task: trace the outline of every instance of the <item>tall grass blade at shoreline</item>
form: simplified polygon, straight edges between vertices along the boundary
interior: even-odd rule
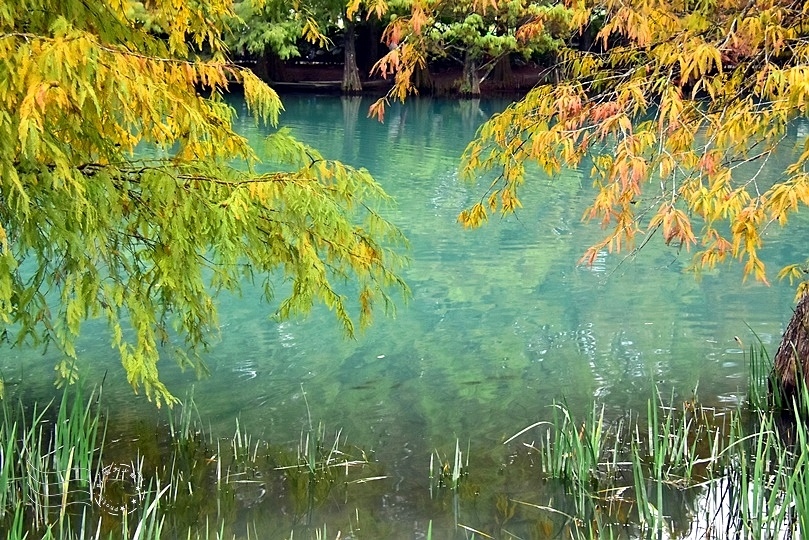
[[[8,412],[4,407],[3,412],[3,422],[0,426],[0,519],[2,519],[10,509],[14,509],[15,514],[21,507],[16,496],[16,491],[13,485],[14,471],[13,467],[17,436],[18,425],[9,421]]]
[[[758,350],[754,345],[750,346],[749,351],[748,372],[749,372],[748,395],[748,404],[754,410],[758,410],[763,411],[769,408],[771,399],[770,390],[772,386],[773,368],[772,363],[766,350],[760,342]],[[782,404],[776,404],[777,407]]]
[[[509,457],[498,464],[504,481],[499,491],[492,491],[481,478],[471,439],[462,451],[459,438],[445,452],[432,451],[429,458],[429,487],[423,482],[425,510],[414,509],[416,534],[423,538],[429,517],[429,536],[441,538],[555,538],[575,540],[657,538],[688,540],[730,538],[757,540],[807,538],[809,522],[809,435],[804,424],[788,420],[770,410],[751,408],[719,410],[701,405],[695,397],[684,400],[653,389],[645,408],[610,420],[605,406],[593,405],[579,418],[565,402],[552,404],[548,417],[506,438]],[[191,398],[154,429],[158,430],[124,449],[117,445],[106,449],[107,430],[92,395],[87,401],[74,391],[47,405],[26,407],[5,401],[0,432],[0,529],[8,540],[40,538],[88,539],[127,538],[239,539],[244,538],[383,538],[407,534],[373,517],[360,524],[360,514],[373,515],[350,498],[374,483],[384,486],[389,476],[363,451],[348,445],[341,429],[329,430],[315,420],[303,428],[295,448],[281,449],[256,438],[239,420],[229,438],[207,435]],[[792,418],[800,416],[807,391],[792,404]],[[388,487],[379,487],[372,497],[388,497]],[[338,514],[357,511],[356,516],[339,521]],[[383,512],[402,511],[394,505]]]
[[[86,400],[78,388],[73,393],[64,392],[54,417],[52,410],[53,401],[44,407],[34,406],[29,415],[21,403],[15,406],[3,401],[3,422],[0,426],[0,523],[9,519],[9,514],[16,516],[21,511],[26,514],[37,529],[50,530],[54,527],[64,528],[71,506],[90,505],[90,490],[94,473],[93,464],[100,461],[99,430],[99,415],[88,404],[93,399]]]
[[[536,501],[535,508],[572,508],[570,526],[576,522],[574,537],[674,537],[672,502],[688,494],[696,498],[694,507],[714,509],[687,526],[708,535],[723,529],[725,537],[758,539],[807,537],[809,494],[807,465],[809,437],[803,422],[782,423],[772,411],[755,410],[752,419],[743,409],[718,412],[699,405],[696,399],[678,402],[672,397],[665,403],[656,389],[648,403],[645,417],[606,423],[602,415],[592,412],[582,421],[577,420],[565,405],[555,404],[552,421],[533,424],[507,441],[511,442],[522,437],[530,430],[540,429],[539,441],[524,444],[538,459],[542,473],[549,479],[558,479],[567,487],[568,503]],[[627,529],[624,508],[628,502],[632,508],[632,528]],[[796,415],[801,405],[797,401],[793,406]]]
[[[338,428],[331,440],[323,426],[303,432],[298,452],[277,448],[252,438],[238,422],[233,437],[222,440],[205,436],[191,398],[143,441],[132,439],[129,458],[119,442],[110,458],[104,451],[107,434],[95,397],[84,398],[81,390],[69,389],[58,400],[28,408],[5,399],[0,430],[0,540],[45,539],[77,540],[135,538],[146,540],[173,538],[200,540],[241,538],[245,530],[250,538],[261,538],[255,526],[242,522],[246,512],[261,510],[267,489],[281,490],[266,497],[267,503],[287,499],[298,512],[277,525],[282,531],[302,528],[299,516],[307,514],[313,523],[315,511],[338,492],[357,491],[384,478],[364,451],[347,446]],[[164,447],[148,448],[149,441],[163,440]]]
[[[773,361],[762,341],[754,334],[756,343],[749,346],[748,377],[748,406],[754,411],[785,410],[791,407],[789,403],[784,403],[781,394],[777,392],[773,392],[778,386],[775,376]]]

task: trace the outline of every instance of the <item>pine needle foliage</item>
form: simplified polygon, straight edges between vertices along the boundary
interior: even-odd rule
[[[538,87],[481,127],[477,139],[468,146],[462,164],[463,177],[474,180],[493,172],[494,178],[481,200],[460,214],[459,221],[467,227],[480,226],[492,213],[510,213],[521,207],[520,192],[529,162],[552,175],[566,167],[575,168],[590,163],[594,197],[583,219],[596,221],[606,230],[603,239],[585,251],[583,262],[592,262],[601,250],[616,251],[641,247],[654,232],[667,244],[695,250],[694,269],[710,268],[734,258],[742,262],[745,275],[766,282],[769,278],[760,254],[767,226],[785,225],[792,214],[809,203],[809,139],[802,135],[790,160],[780,164],[784,175],[774,183],[760,175],[796,119],[806,117],[809,98],[809,12],[804,2],[785,0],[670,1],[666,0],[566,0],[572,29],[554,67],[559,80]],[[434,20],[435,2],[413,0],[410,16],[398,18],[390,45],[398,51],[399,63],[388,65],[397,83],[387,98],[403,99],[414,91],[409,76],[423,57],[418,49]],[[778,274],[803,283],[807,264],[799,260]],[[506,2],[496,0],[473,3],[476,12],[484,13]],[[371,114],[381,116],[385,98],[372,107]],[[799,283],[798,295],[806,289]]]
[[[235,112],[222,97],[234,84],[242,88],[250,111],[260,123],[276,124],[282,106],[277,94],[248,71],[229,64],[219,30],[234,17],[228,0],[135,3],[127,0],[0,0],[0,322],[5,342],[55,345],[65,358],[56,369],[61,379],[75,378],[76,342],[85,319],[99,317],[107,321],[112,346],[119,354],[130,383],[158,404],[175,399],[158,377],[158,357],[175,349],[178,359],[197,370],[205,369],[198,354],[218,331],[215,296],[222,291],[239,292],[245,277],[262,284],[265,298],[277,302],[280,318],[304,313],[316,302],[326,303],[350,336],[356,323],[368,324],[374,303],[389,305],[391,289],[407,290],[397,272],[403,262],[392,250],[404,245],[402,235],[375,210],[388,198],[367,172],[324,158],[283,131],[269,138],[267,151],[252,148],[232,127]]]

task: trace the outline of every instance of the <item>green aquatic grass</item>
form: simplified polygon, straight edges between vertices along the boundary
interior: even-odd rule
[[[809,475],[807,471],[809,436],[803,423],[793,421],[809,393],[796,397],[791,416],[752,405],[722,412],[700,404],[696,396],[685,400],[652,390],[645,409],[610,419],[603,406],[591,406],[581,418],[564,402],[551,405],[548,420],[534,423],[505,440],[510,458],[499,464],[500,474],[514,476],[514,484],[490,490],[490,465],[477,466],[473,440],[461,446],[460,440],[429,455],[428,479],[421,478],[425,501],[417,534],[438,538],[503,538],[622,539],[656,537],[768,538],[809,537]],[[119,447],[109,448],[107,430],[96,398],[72,392],[45,406],[4,403],[0,433],[0,526],[7,540],[27,538],[140,538],[228,539],[235,538],[383,538],[393,533],[403,538],[409,531],[395,531],[356,497],[368,484],[380,483],[371,491],[377,499],[395,494],[383,465],[374,462],[373,453],[350,446],[341,429],[329,429],[308,417],[296,444],[285,450],[257,438],[238,419],[230,436],[216,439],[204,430],[192,396],[126,452]],[[138,479],[138,487],[124,480],[120,497],[131,505],[115,515],[102,512],[97,502],[102,487],[106,497],[114,492],[112,463]],[[337,508],[351,516],[336,517]]]
[[[465,454],[460,448],[460,441],[456,438],[453,454],[452,458],[442,457],[437,449],[430,456],[429,472],[428,476],[429,480],[429,488],[431,496],[443,489],[448,489],[453,492],[457,492],[460,489],[463,478],[467,477],[469,473],[469,449],[468,447]]]
[[[290,452],[253,438],[237,421],[234,436],[219,440],[204,433],[192,397],[169,414],[164,429],[133,444],[130,461],[121,460],[122,448],[115,448],[116,459],[105,457],[106,434],[97,398],[66,390],[59,402],[27,409],[23,405],[2,401],[3,415],[0,424],[0,532],[0,539],[19,540],[24,538],[95,539],[135,539],[184,538],[190,539],[267,538],[243,516],[252,503],[258,505],[269,482],[276,484],[293,504],[297,516],[311,516],[314,509],[348,486],[386,479],[385,475],[367,474],[374,466],[368,454],[346,444],[338,429],[332,439],[323,425],[303,430],[298,452]],[[302,529],[308,537],[326,532],[310,521]],[[293,531],[302,525],[295,515],[286,528]],[[160,441],[157,449],[149,447],[148,440]],[[243,502],[255,494],[257,503]]]
[[[773,363],[766,348],[758,336],[754,334],[755,344],[750,346],[748,355],[748,404],[751,409],[764,411],[772,408],[781,409],[786,405],[781,402],[781,397],[778,393],[773,394],[770,390],[775,386]]]
[[[0,427],[0,523],[11,518],[12,525],[21,511],[36,529],[47,531],[56,527],[63,528],[72,506],[90,505],[93,477],[96,472],[92,467],[100,458],[99,434],[100,416],[87,404],[92,402],[92,396],[86,400],[79,389],[71,393],[65,392],[54,415],[52,402],[44,407],[34,406],[29,415],[21,403],[14,405],[3,400],[3,421]]]
[[[566,488],[567,498],[546,504],[517,501],[547,515],[561,516],[570,536],[577,538],[636,538],[677,536],[679,530],[696,526],[693,521],[677,524],[672,516],[676,501],[691,497],[694,501],[692,508],[710,507],[708,501],[720,501],[711,515],[701,516],[700,526],[705,527],[704,534],[725,538],[747,538],[751,539],[807,537],[809,533],[808,436],[805,423],[786,420],[779,411],[756,409],[721,411],[701,406],[695,399],[677,403],[673,396],[665,402],[656,390],[649,400],[645,417],[606,424],[601,415],[592,413],[580,422],[565,405],[553,405],[559,411],[550,422],[540,422],[528,427],[543,430],[538,442],[524,443],[537,457],[546,478],[560,481]],[[804,395],[794,402],[791,418],[801,418],[800,400],[808,397],[804,388]],[[527,428],[505,442],[525,434]],[[627,502],[631,509],[627,520]]]

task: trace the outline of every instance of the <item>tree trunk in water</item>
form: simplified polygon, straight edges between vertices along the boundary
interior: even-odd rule
[[[257,58],[255,70],[256,75],[265,82],[285,82],[285,64],[278,56],[271,52],[267,52]]]
[[[781,402],[787,406],[791,406],[793,396],[799,404],[803,384],[809,384],[809,294],[805,294],[800,300],[786,329],[774,359],[774,381],[777,387],[770,390],[780,394]]]
[[[362,90],[362,86],[357,65],[356,52],[356,45],[355,26],[354,22],[347,22],[345,27],[344,46],[344,66],[342,86],[342,92],[345,94],[359,94]]]
[[[511,66],[511,60],[510,55],[505,54],[497,61],[492,74],[492,81],[496,82],[501,89],[509,89],[515,87],[515,78]]]
[[[414,86],[419,92],[426,93],[430,93],[436,88],[430,72],[429,67],[426,63],[417,65],[413,72],[412,82]]]
[[[477,77],[477,68],[475,59],[467,52],[464,59],[463,73],[460,90],[461,95],[466,96],[480,96],[480,83]]]

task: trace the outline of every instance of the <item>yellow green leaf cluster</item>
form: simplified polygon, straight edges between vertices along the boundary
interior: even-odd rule
[[[218,331],[216,296],[222,290],[238,293],[245,278],[262,285],[266,299],[277,303],[277,316],[286,317],[306,312],[315,302],[325,302],[351,336],[355,319],[366,325],[375,302],[389,305],[390,288],[406,289],[397,272],[403,262],[392,249],[404,244],[399,232],[374,209],[388,198],[367,172],[324,158],[282,131],[268,139],[266,149],[254,149],[232,129],[233,111],[222,98],[232,88],[241,90],[256,120],[274,125],[282,108],[277,95],[253,75],[226,62],[219,24],[233,16],[230,2],[222,0],[141,3],[122,0],[0,0],[0,321],[5,339],[13,343],[51,343],[64,355],[56,370],[61,379],[73,380],[81,361],[74,346],[85,319],[99,317],[107,321],[112,346],[119,354],[129,382],[158,403],[174,399],[159,377],[158,358],[175,350],[179,361],[201,372],[205,368],[198,355]]]
[[[465,152],[462,168],[465,177],[474,180],[494,171],[495,177],[482,204],[462,213],[459,220],[472,227],[485,221],[487,212],[510,212],[517,206],[490,194],[508,192],[514,198],[525,178],[524,165],[531,162],[553,175],[563,167],[580,167],[586,158],[593,163],[592,174],[595,196],[584,218],[597,220],[606,230],[604,239],[587,251],[583,260],[592,260],[600,250],[635,246],[637,234],[649,235],[661,231],[664,242],[682,247],[697,246],[694,268],[710,267],[731,257],[742,261],[745,274],[767,282],[767,272],[760,254],[763,230],[772,223],[786,225],[789,215],[809,203],[809,144],[805,141],[777,182],[764,180],[761,172],[782,140],[791,122],[806,116],[809,99],[809,12],[799,3],[770,1],[676,2],[657,0],[597,0],[570,3],[577,28],[560,57],[561,83],[539,87],[485,124]],[[576,47],[579,32],[603,19],[594,47],[587,49]]]
[[[465,151],[461,174],[471,181],[494,176],[481,200],[460,214],[459,221],[466,226],[479,226],[494,212],[511,212],[520,206],[519,189],[525,178],[526,164],[532,163],[553,176],[564,167],[579,167],[587,160],[592,163],[593,201],[583,218],[597,220],[606,231],[602,240],[587,250],[582,260],[591,262],[602,249],[617,250],[636,246],[636,237],[661,231],[664,242],[686,248],[695,246],[694,268],[698,270],[734,258],[742,261],[745,274],[767,282],[767,272],[760,254],[763,230],[771,224],[786,225],[789,215],[809,203],[809,140],[801,140],[802,147],[776,183],[760,175],[793,121],[809,113],[809,11],[801,2],[731,0],[695,2],[660,0],[568,0],[564,2],[572,30],[557,57],[558,82],[540,86],[481,127],[476,138]],[[428,0],[413,0],[411,17],[398,17],[388,28],[386,36],[392,52],[380,64],[383,74],[393,73],[396,83],[388,97],[376,103],[370,113],[381,118],[387,98],[403,99],[413,91],[410,77],[418,58],[401,44],[419,44],[424,26],[429,25],[440,8]],[[500,9],[507,1],[474,2],[473,10]],[[793,266],[780,274],[796,278]],[[595,30],[594,40],[584,39]]]

